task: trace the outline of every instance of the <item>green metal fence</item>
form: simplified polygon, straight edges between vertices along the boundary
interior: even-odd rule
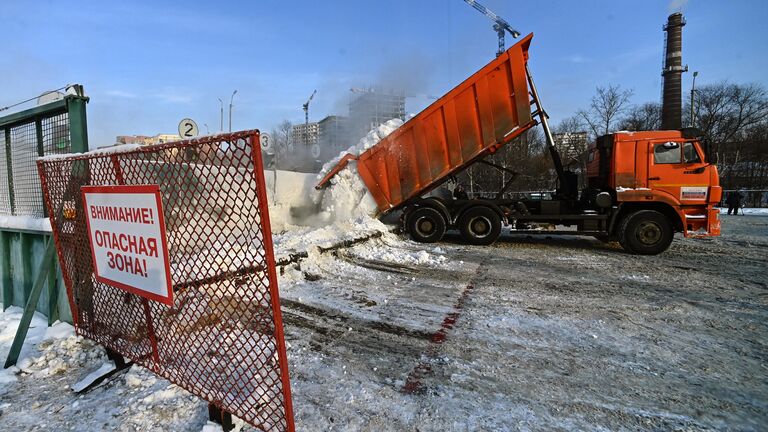
[[[86,105],[88,98],[69,94],[63,99],[0,118],[0,143],[5,151],[0,151],[0,284],[4,309],[12,305],[24,306],[32,293],[33,286],[40,273],[46,272],[44,286],[35,309],[48,316],[50,323],[58,319],[71,322],[69,307],[57,260],[53,260],[45,269],[41,268],[50,236],[37,169],[35,161],[40,156],[88,151]]]

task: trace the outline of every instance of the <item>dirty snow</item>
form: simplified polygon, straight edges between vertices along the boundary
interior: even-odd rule
[[[332,253],[311,252],[315,257],[286,268],[280,287],[286,331],[291,382],[298,431],[615,430],[763,430],[768,421],[765,336],[768,332],[765,295],[768,231],[765,216],[723,218],[723,237],[700,240],[677,237],[670,250],[656,257],[637,257],[585,237],[505,236],[492,247],[471,247],[455,243],[455,236],[438,245],[421,245],[388,235]],[[36,345],[25,346],[26,360],[0,387],[0,430],[216,430],[207,420],[207,404],[178,387],[136,366],[82,395],[74,395],[68,387],[106,361],[102,348],[70,333],[61,338],[46,338],[44,317],[35,316]],[[11,308],[0,316],[0,353],[6,353],[21,309]],[[404,392],[405,382],[419,370],[419,392]],[[462,309],[455,303],[467,286],[473,287]]]
[[[739,208],[739,215],[768,215],[768,208]],[[720,214],[724,214],[727,215],[728,209],[727,207],[720,207]]]

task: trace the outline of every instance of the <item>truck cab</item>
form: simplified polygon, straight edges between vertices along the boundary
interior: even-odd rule
[[[609,237],[622,243],[625,248],[654,251],[672,239],[665,231],[669,228],[675,232],[682,232],[686,237],[695,236],[720,235],[719,211],[713,206],[720,201],[722,194],[716,165],[707,162],[704,150],[695,130],[684,129],[676,131],[621,132],[602,136],[588,148],[586,173],[588,187],[585,193],[590,198],[601,192],[610,193],[612,200],[612,229],[609,230]],[[658,223],[659,215],[666,220]]]

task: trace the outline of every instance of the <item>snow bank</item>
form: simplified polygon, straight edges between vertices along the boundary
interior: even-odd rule
[[[314,188],[316,182],[314,174],[310,174],[287,171],[268,171],[264,172],[266,182],[271,226],[274,232],[278,232],[289,229],[294,225],[303,225],[307,223],[307,215],[300,213],[294,216],[295,210],[314,206],[319,197],[317,197],[318,193]]]
[[[41,218],[30,216],[0,216],[0,228],[38,231],[47,232],[51,232],[51,226],[48,218]]]
[[[743,214],[746,215],[768,215],[768,208],[739,208],[739,215]],[[719,209],[721,214],[727,215],[728,209],[727,207],[723,207]]]
[[[144,147],[146,147],[140,144],[123,144],[119,145],[104,147],[83,153],[70,153],[52,154],[36,158],[38,160],[47,161],[51,161],[65,159],[72,157],[87,156],[92,156],[109,155],[117,153],[124,153]]]
[[[16,381],[19,373],[31,374],[38,377],[60,374],[70,368],[62,359],[63,352],[78,351],[82,338],[75,336],[74,327],[66,323],[57,322],[51,327],[47,327],[47,318],[36,311],[32,319],[27,335],[16,365],[7,369],[0,369],[0,384],[8,384]],[[24,310],[16,306],[11,306],[4,312],[0,314],[0,357],[4,361],[7,357]],[[41,355],[33,358],[33,354],[38,354],[37,347],[49,348]],[[0,390],[0,396],[4,392]]]

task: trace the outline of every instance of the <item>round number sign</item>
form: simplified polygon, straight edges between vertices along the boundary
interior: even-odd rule
[[[179,123],[178,131],[182,139],[187,139],[195,137],[199,135],[198,125],[192,119],[186,118]]]

